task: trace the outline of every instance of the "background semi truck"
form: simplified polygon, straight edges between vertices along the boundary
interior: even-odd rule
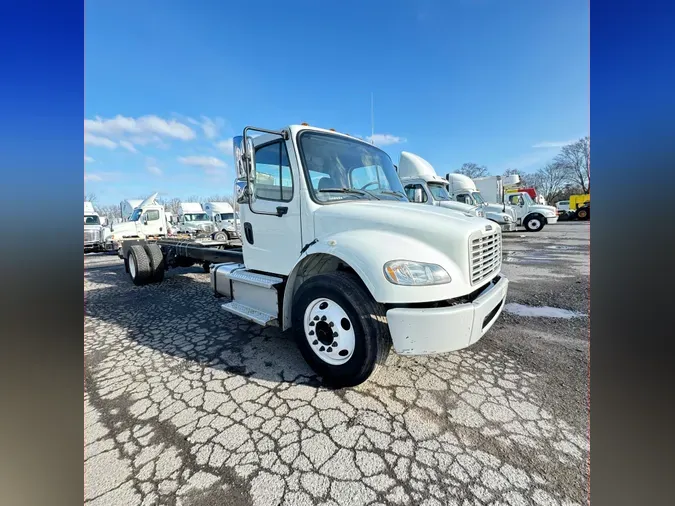
[[[158,237],[167,235],[170,225],[163,206],[156,202],[157,193],[155,193],[139,203],[133,210],[127,221],[112,225],[110,234],[107,238],[106,245],[106,249],[111,250],[117,250],[124,238],[135,237]]]
[[[536,204],[527,192],[517,191],[510,193],[506,193],[506,189],[516,189],[520,182],[520,178],[517,174],[508,176],[492,176],[472,179],[486,202],[501,204],[508,204],[515,210],[517,225],[522,226],[530,232],[542,231],[546,224],[554,224],[559,220],[556,207]]]
[[[201,203],[191,202],[184,202],[179,205],[176,228],[178,233],[194,235],[211,235],[217,231],[215,224],[211,220],[208,215],[203,209]]]
[[[84,252],[97,252],[105,250],[105,240],[109,231],[105,226],[107,223],[107,218],[99,216],[91,202],[84,202]]]
[[[221,309],[264,326],[273,325],[292,330],[303,357],[326,384],[343,387],[363,383],[387,357],[391,347],[402,356],[452,352],[474,344],[491,328],[503,309],[509,281],[501,274],[501,230],[493,222],[437,206],[423,206],[409,202],[389,156],[377,147],[348,135],[303,124],[275,130],[248,127],[233,142],[236,172],[235,191],[240,208],[243,235],[241,249],[223,249],[216,240],[124,239],[120,253],[131,278],[137,285],[161,281],[166,269],[188,262],[210,263],[211,288],[216,296],[227,298]],[[262,134],[251,139],[252,130]]]
[[[417,155],[403,151],[400,156],[397,171],[407,197],[412,202],[443,207],[479,217],[485,217],[484,213],[480,206],[459,202],[451,198],[447,190],[447,181],[438,175],[430,163]]]
[[[213,237],[216,240],[221,241],[239,239],[239,234],[235,225],[235,213],[231,204],[227,202],[209,202],[202,205],[202,208],[216,227],[216,231]]]
[[[132,215],[134,210],[143,202],[143,199],[125,199],[120,204],[120,208],[122,221],[129,221]]]

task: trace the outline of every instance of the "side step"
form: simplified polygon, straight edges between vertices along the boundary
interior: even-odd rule
[[[270,314],[234,301],[221,305],[222,309],[245,319],[252,321],[262,326],[278,326],[277,317],[275,314]]]
[[[284,280],[278,277],[257,273],[251,272],[245,269],[237,269],[228,273],[228,278],[233,281],[238,281],[243,283],[268,289],[272,288],[273,286],[282,282]]]

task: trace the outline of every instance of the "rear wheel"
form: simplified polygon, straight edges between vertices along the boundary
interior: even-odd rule
[[[382,305],[373,300],[371,295],[356,276],[342,272],[333,272],[312,277],[300,286],[294,298],[293,313],[293,332],[298,346],[304,358],[316,373],[321,376],[326,385],[340,388],[358,385],[368,379],[375,371],[378,365],[385,361],[391,346],[391,340],[385,317],[385,311]]]
[[[524,227],[525,227],[527,231],[533,232],[537,232],[543,229],[545,224],[544,220],[541,216],[537,215],[533,215],[526,218],[524,223]]]
[[[226,233],[222,231],[218,231],[220,232],[216,232],[213,236],[213,240],[217,241],[221,241],[224,242],[228,240],[228,237]]]
[[[148,244],[144,247],[150,261],[151,269],[151,273],[150,282],[155,283],[163,281],[165,272],[164,256],[160,246],[156,244]]]
[[[150,261],[143,247],[139,245],[133,245],[130,247],[128,259],[129,273],[132,280],[135,285],[140,286],[147,284],[151,277],[151,273],[152,273]]]
[[[578,208],[576,215],[578,220],[587,220],[589,217],[589,213],[587,209],[585,208],[580,208],[579,210]]]

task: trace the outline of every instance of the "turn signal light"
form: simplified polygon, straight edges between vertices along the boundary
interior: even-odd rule
[[[309,124],[305,122],[301,123],[302,126],[309,126]]]

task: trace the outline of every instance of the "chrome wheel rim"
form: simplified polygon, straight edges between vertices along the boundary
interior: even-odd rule
[[[307,306],[304,316],[304,328],[305,336],[312,351],[323,361],[331,365],[341,365],[345,363],[352,357],[355,347],[355,336],[353,324],[347,313],[340,305],[328,298],[317,298]]]

